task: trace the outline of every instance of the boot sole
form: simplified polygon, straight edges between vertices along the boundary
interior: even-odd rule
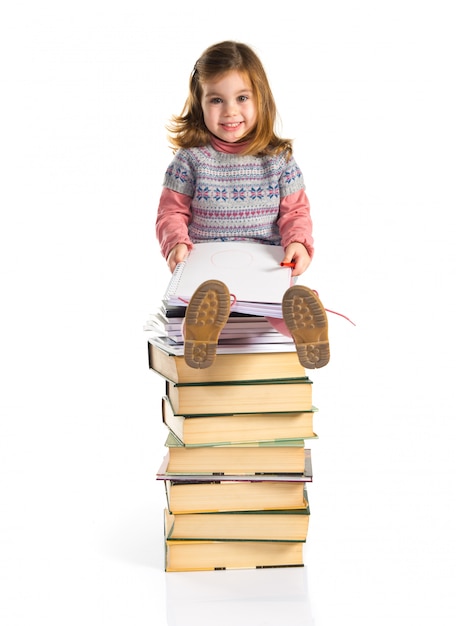
[[[223,282],[215,280],[207,280],[196,289],[187,307],[185,318],[184,358],[187,365],[196,369],[203,369],[211,366],[215,359],[219,336],[227,321],[230,313],[230,294],[228,288]]]
[[[328,337],[328,328],[326,312],[321,302],[315,292],[304,286],[296,285],[289,288],[284,295],[282,303],[283,317],[295,343],[298,357],[302,366],[309,369],[321,368],[329,362],[330,356],[330,351]]]

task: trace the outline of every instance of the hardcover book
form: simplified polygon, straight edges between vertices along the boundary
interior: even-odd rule
[[[200,369],[191,368],[185,363],[183,352],[177,356],[162,343],[149,339],[148,346],[149,368],[165,378],[175,383],[188,383],[229,382],[255,380],[274,380],[278,378],[288,379],[299,378],[306,376],[305,369],[300,365],[293,342],[292,346],[293,351],[262,352],[238,353],[221,353],[218,347],[216,359],[210,368]]]
[[[299,472],[269,472],[265,473],[260,471],[255,467],[248,472],[244,472],[232,473],[216,471],[214,467],[210,466],[206,472],[196,471],[177,470],[170,466],[170,453],[173,449],[169,447],[168,452],[164,457],[156,475],[156,480],[167,480],[178,481],[181,483],[191,483],[198,482],[205,483],[217,481],[252,482],[262,482],[266,481],[277,482],[295,482],[299,483],[312,482],[313,479],[311,457],[311,450],[307,448],[303,448],[304,452],[304,470]],[[261,448],[253,448],[249,447],[245,449],[250,453],[254,450]],[[215,454],[222,449],[222,447],[214,447]],[[194,450],[197,448],[191,448],[188,450]],[[205,448],[209,450],[212,448]]]
[[[165,540],[165,571],[170,572],[241,569],[277,567],[300,567],[304,566],[303,557],[303,544],[299,542],[247,541],[205,541]]]
[[[162,417],[165,424],[178,440],[187,446],[197,445],[195,446],[228,444],[269,441],[278,441],[297,439],[307,439],[316,438],[313,428],[313,420],[314,412],[318,409],[314,407],[309,411],[282,413],[263,413],[220,415],[190,416],[175,414],[168,398],[164,396],[162,400]]]
[[[237,481],[231,480],[213,480],[209,482],[203,482],[193,477],[193,481],[171,480],[164,480],[165,492],[169,511],[176,514],[187,513],[215,512],[248,510],[304,509],[308,507],[307,494],[304,481],[296,481],[290,482],[266,480]]]
[[[310,516],[309,508],[290,510],[250,511],[214,512],[174,514],[165,508],[165,526],[167,530],[166,539],[171,540],[223,540],[274,541],[293,541],[306,542]]]
[[[239,382],[187,383],[183,384],[166,381],[165,393],[168,397],[174,413],[185,415],[205,415],[243,413],[282,412],[299,412],[312,410],[312,382],[308,377],[304,376],[300,378],[267,380],[252,380]]]
[[[219,474],[234,475],[241,474],[245,475],[258,474],[301,474],[305,473],[306,457],[306,450],[303,440],[298,440],[279,442],[255,442],[251,444],[192,447],[183,446],[170,432],[166,441],[169,456],[168,471],[172,473],[191,474]]]

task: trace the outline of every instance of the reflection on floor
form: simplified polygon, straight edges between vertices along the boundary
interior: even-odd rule
[[[167,614],[168,626],[203,626],[217,624],[217,626],[271,626],[286,622],[287,626],[314,626],[308,592],[306,567],[249,570],[231,570],[211,572],[175,572],[166,574]]]

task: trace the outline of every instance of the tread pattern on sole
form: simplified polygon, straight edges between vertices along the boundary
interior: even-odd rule
[[[228,288],[221,281],[209,280],[201,284],[194,293],[187,308],[185,319],[185,331],[184,354],[185,361],[191,368],[207,368],[214,362],[219,335],[225,325],[230,313],[230,296]]]
[[[330,356],[330,351],[328,337],[328,327],[325,309],[315,292],[304,286],[296,285],[289,288],[284,295],[282,306],[283,316],[286,324],[291,333],[296,346],[298,358],[302,366],[309,369],[321,368],[329,362]]]

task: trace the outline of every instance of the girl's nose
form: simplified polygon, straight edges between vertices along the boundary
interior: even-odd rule
[[[238,109],[236,101],[230,101],[226,103],[225,110],[225,115],[230,116],[232,116],[236,114]]]

